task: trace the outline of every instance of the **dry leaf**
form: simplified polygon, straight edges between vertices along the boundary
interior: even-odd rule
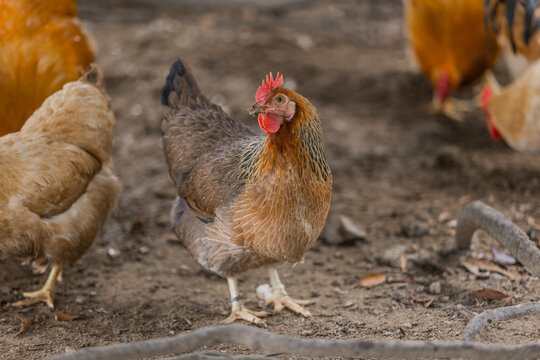
[[[455,229],[457,226],[457,219],[454,219],[449,221],[445,225],[449,228]]]
[[[494,289],[486,288],[487,289],[483,289],[475,291],[474,294],[475,299],[480,300],[485,300],[489,301],[498,300],[503,300],[508,301],[510,300],[510,296]]]
[[[58,321],[70,321],[75,320],[80,318],[80,315],[74,315],[66,314],[58,312],[54,312],[55,320]]]
[[[359,285],[362,287],[368,288],[382,284],[386,281],[386,275],[382,273],[374,273],[366,275],[360,280]]]
[[[413,295],[411,295],[411,297],[414,302],[423,303],[423,305],[426,309],[427,308],[432,304],[435,299],[436,298],[431,297],[427,298],[419,298]]]
[[[481,277],[488,277],[490,272],[495,272],[506,276],[511,279],[521,279],[521,275],[516,272],[512,271],[508,271],[504,269],[497,265],[487,261],[479,259],[468,259],[461,262],[462,265],[468,270],[475,275]]]
[[[446,212],[441,212],[438,217],[438,221],[440,222],[444,222],[450,219],[450,213]]]
[[[181,242],[177,236],[178,235],[176,235],[172,233],[166,233],[163,237],[163,239],[167,242],[173,243],[176,242]]]
[[[18,336],[27,331],[31,329],[32,325],[32,321],[28,318],[24,317],[20,317],[21,323],[20,330],[14,335],[17,336]]]
[[[516,259],[505,251],[506,250],[496,248],[491,246],[491,250],[494,256],[494,260],[498,263],[506,265],[512,265],[516,263]]]
[[[404,253],[401,253],[400,256],[399,260],[401,272],[406,273],[407,271],[407,259]]]
[[[366,239],[366,231],[360,226],[356,224],[353,220],[348,217],[344,215],[339,215],[339,219],[341,223],[341,229],[344,234],[343,235],[348,238],[362,240]]]

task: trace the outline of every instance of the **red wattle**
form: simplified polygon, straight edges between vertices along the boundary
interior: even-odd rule
[[[500,140],[500,135],[496,128],[495,127],[490,120],[489,122],[488,120],[488,127],[491,135],[494,140],[496,141]]]
[[[280,119],[275,116],[276,115],[268,114],[259,114],[258,117],[259,124],[262,129],[268,134],[272,133],[276,133],[280,129],[281,123]]]
[[[448,72],[444,71],[442,71],[440,75],[439,80],[436,91],[437,96],[441,102],[444,102],[450,95],[450,80]]]

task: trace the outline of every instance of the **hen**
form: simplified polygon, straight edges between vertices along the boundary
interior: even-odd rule
[[[182,239],[191,253],[202,266],[228,279],[233,312],[223,323],[227,323],[240,319],[263,325],[261,318],[267,313],[248,310],[241,305],[236,276],[247,270],[267,266],[274,295],[270,300],[276,312],[286,307],[307,317],[312,315],[302,306],[312,302],[290,299],[278,276],[276,265],[283,262],[301,263],[305,253],[315,242],[325,223],[331,198],[332,175],[325,156],[321,124],[317,110],[307,99],[283,86],[283,77],[278,75],[275,79],[270,75],[257,90],[256,100],[249,112],[258,117],[260,127],[266,132],[266,136],[258,135],[226,113],[202,94],[189,67],[178,60],[173,65],[161,94],[162,103],[168,107],[162,125],[164,152],[171,176],[177,188],[177,198],[172,210],[172,218],[177,235]]]
[[[488,126],[494,139],[498,140],[500,136],[515,150],[527,153],[540,153],[540,60],[537,60],[517,79],[508,86],[501,89],[494,78],[490,78],[481,95],[482,108],[484,112]]]
[[[449,97],[464,86],[473,83],[481,77],[487,69],[492,67],[498,55],[499,50],[495,36],[492,31],[486,31],[484,24],[484,13],[483,0],[404,0],[405,22],[410,43],[420,67],[432,84],[434,92],[432,105],[436,111],[441,112],[452,118],[460,120],[462,116],[461,112],[469,108],[468,104],[458,102]]]
[[[10,132],[18,131],[27,119],[49,95],[60,89],[64,83],[77,80],[94,59],[94,54],[77,18],[77,10],[74,0],[0,0],[0,111],[2,118],[0,125],[0,136]]]
[[[14,304],[19,306],[26,305],[42,300],[53,308],[53,291],[56,280],[64,265],[74,262],[87,251],[98,231],[104,224],[116,201],[120,188],[119,180],[114,176],[109,161],[113,138],[114,119],[109,100],[101,85],[101,76],[97,68],[93,68],[78,81],[69,83],[47,99],[26,122],[20,131],[0,137],[0,257],[25,258],[38,268],[52,267],[48,280],[41,290],[24,294],[27,299]]]

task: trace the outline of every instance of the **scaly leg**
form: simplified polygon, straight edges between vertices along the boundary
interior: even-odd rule
[[[311,317],[311,313],[303,307],[315,303],[311,300],[297,300],[290,298],[285,290],[284,286],[281,282],[276,268],[272,266],[267,268],[268,274],[270,278],[271,285],[273,293],[273,296],[267,301],[267,305],[273,303],[274,305],[274,312],[279,312],[285,307],[305,317]]]
[[[463,121],[465,113],[470,112],[475,109],[478,105],[475,100],[463,100],[450,97],[443,102],[442,102],[434,95],[430,108],[431,108],[431,113],[436,114],[442,114],[451,119],[458,121]]]
[[[58,277],[62,270],[62,267],[59,265],[53,265],[50,273],[46,282],[43,287],[39,290],[32,292],[24,292],[23,294],[26,299],[13,303],[13,305],[18,307],[27,306],[34,304],[40,301],[44,301],[51,309],[54,309],[54,306],[52,293]]]
[[[226,319],[221,322],[224,324],[228,324],[233,322],[237,320],[244,320],[248,322],[253,323],[260,326],[265,326],[264,320],[260,319],[265,317],[268,315],[265,311],[260,312],[252,311],[244,307],[240,301],[241,297],[239,293],[238,288],[237,279],[232,277],[228,277],[227,280],[229,287],[231,298],[232,308],[231,315]]]

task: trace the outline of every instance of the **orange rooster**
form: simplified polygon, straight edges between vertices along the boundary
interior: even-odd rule
[[[412,47],[420,67],[425,75],[430,81],[434,89],[433,106],[436,111],[441,112],[454,119],[458,120],[462,118],[461,112],[471,107],[451,99],[450,96],[463,87],[474,82],[480,78],[486,70],[492,67],[498,55],[499,51],[496,39],[492,31],[486,31],[484,24],[484,13],[483,0],[404,0],[404,12],[409,41]]]
[[[94,59],[94,54],[77,18],[77,10],[74,0],[0,0],[0,111],[2,118],[0,125],[0,136],[10,132],[18,131],[27,119],[41,104],[47,97],[61,88],[64,83],[77,80]]]
[[[258,116],[259,124],[266,136],[258,135],[226,113],[202,94],[190,69],[179,60],[173,64],[162,92],[162,103],[168,107],[162,126],[164,151],[171,176],[177,188],[177,198],[172,210],[172,218],[176,232],[192,254],[202,266],[228,279],[233,313],[223,322],[227,323],[240,319],[257,324],[263,324],[261,318],[267,313],[248,310],[241,303],[236,279],[239,273],[266,265],[273,290],[273,296],[268,303],[273,303],[276,312],[285,307],[306,317],[312,316],[303,306],[312,302],[290,299],[279,277],[275,265],[284,262],[298,263],[302,261],[305,253],[315,242],[325,223],[330,203],[332,178],[323,147],[323,134],[317,110],[307,99],[283,86],[283,76],[267,77],[256,93],[256,100],[249,112]]]
[[[110,158],[114,129],[114,118],[109,99],[101,86],[101,75],[94,67],[78,81],[65,84],[61,90],[48,97],[26,122],[20,131],[0,136],[0,258],[24,258],[40,271],[51,267],[50,276],[41,290],[25,293],[26,299],[13,304],[19,306],[28,305],[38,301],[44,301],[52,308],[55,282],[63,267],[75,261],[83,255],[90,246],[99,229],[103,226],[118,197],[120,185],[111,168]]]

